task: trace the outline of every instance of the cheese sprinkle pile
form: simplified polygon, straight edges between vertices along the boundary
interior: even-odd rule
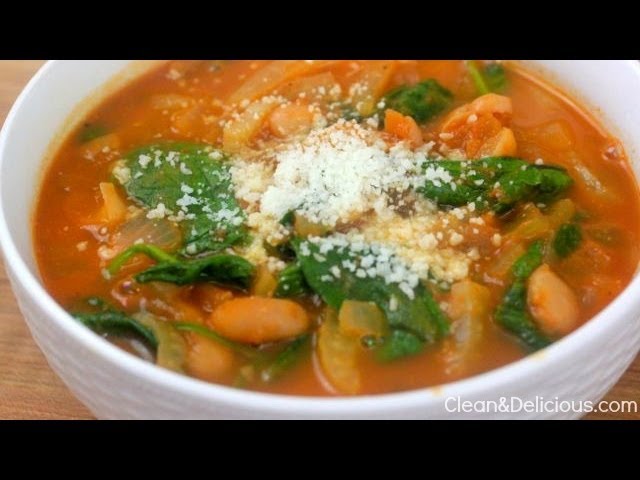
[[[473,209],[456,209],[450,212],[441,211],[413,191],[427,180],[446,183],[453,181],[442,168],[424,168],[434,143],[428,143],[413,151],[403,142],[388,142],[380,132],[351,121],[340,120],[328,127],[316,129],[303,138],[284,143],[259,157],[248,160],[236,157],[230,170],[236,189],[236,196],[244,205],[248,213],[248,225],[255,239],[243,254],[254,261],[271,261],[262,243],[278,244],[290,234],[279,222],[289,212],[294,211],[311,223],[341,232],[340,241],[367,242],[387,249],[408,265],[406,278],[412,284],[416,278],[453,282],[467,277],[475,251],[464,249],[464,236],[454,228],[461,224],[461,219],[473,219]]]

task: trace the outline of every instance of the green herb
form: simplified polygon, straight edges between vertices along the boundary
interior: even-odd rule
[[[490,63],[484,67],[483,72],[484,78],[488,87],[491,92],[502,93],[507,87],[507,83],[506,72],[503,66],[497,63]]]
[[[466,63],[467,69],[472,80],[479,95],[483,95],[489,93],[490,91],[477,65],[477,62],[472,60],[468,60],[464,63]]]
[[[261,379],[265,382],[271,382],[279,378],[301,360],[306,352],[310,342],[311,337],[308,333],[291,341],[276,357],[271,363],[262,370],[261,375]]]
[[[148,209],[160,209],[170,210],[175,218],[181,218],[180,224],[185,241],[182,254],[195,255],[204,252],[216,252],[228,246],[247,240],[248,235],[244,223],[245,215],[235,198],[229,168],[225,163],[226,157],[218,150],[205,146],[181,143],[169,143],[148,146],[134,151],[127,155],[125,161],[131,172],[130,179],[124,186],[128,194]]]
[[[183,337],[174,327],[172,323],[158,318],[150,313],[144,312],[136,313],[134,318],[139,322],[153,331],[154,335],[158,340],[156,352],[156,363],[157,365],[179,373],[184,373],[184,367],[186,360],[188,347]]]
[[[145,283],[156,281],[171,283],[178,285],[185,285],[202,282],[211,283],[243,289],[247,289],[255,272],[255,267],[249,262],[240,256],[225,254],[220,254],[194,259],[181,259],[167,253],[152,245],[138,244],[127,249],[114,258],[107,269],[110,274],[115,275],[125,263],[136,254],[144,254],[159,263],[138,274],[134,277],[139,283]]]
[[[80,143],[84,144],[89,142],[95,139],[104,136],[109,132],[105,126],[98,124],[85,124],[81,129],[78,135],[78,139]]]
[[[533,243],[525,253],[514,263],[512,270],[515,280],[513,284],[508,288],[504,297],[495,314],[496,322],[504,328],[514,334],[529,347],[536,350],[546,347],[551,342],[538,328],[528,312],[527,307],[527,295],[526,280],[542,262],[544,245],[541,240]]]
[[[179,331],[194,333],[212,340],[226,347],[235,352],[239,353],[248,358],[254,359],[261,356],[261,352],[255,349],[234,341],[228,339],[222,336],[210,329],[201,325],[185,322],[174,322],[173,326]]]
[[[265,241],[263,245],[268,255],[275,257],[285,262],[290,262],[295,260],[295,253],[291,247],[290,242],[285,242],[275,246]]]
[[[418,123],[423,124],[430,120],[442,112],[450,106],[453,100],[453,95],[450,91],[443,87],[435,79],[429,79],[413,85],[403,85],[395,88],[386,94],[384,98],[385,108],[389,108],[414,118]]]
[[[107,270],[110,275],[116,275],[125,264],[134,257],[139,254],[143,254],[159,263],[169,263],[180,262],[177,258],[156,246],[147,244],[137,244],[128,248],[116,256],[108,265]]]
[[[505,90],[507,84],[506,77],[506,73],[503,67],[499,64],[495,63],[491,63],[481,68],[476,61],[468,60],[466,63],[467,69],[472,80],[476,88],[478,95],[483,95],[492,92],[501,92]]]
[[[110,308],[103,303],[103,310],[98,312],[84,313],[73,313],[73,317],[95,332],[101,334],[109,334],[119,336],[130,334],[139,336],[155,349],[159,344],[152,330],[128,315]]]
[[[388,362],[404,357],[418,354],[424,349],[424,343],[418,337],[411,333],[404,330],[397,329],[392,331],[390,335],[384,339],[384,343],[376,349],[376,357],[379,361]]]
[[[553,243],[554,250],[559,257],[564,258],[568,256],[576,250],[582,241],[582,235],[580,227],[576,224],[572,223],[566,223],[559,228]]]
[[[101,311],[85,313],[78,313],[72,314],[76,319],[99,334],[122,335],[135,335],[143,339],[156,352],[156,364],[174,371],[182,373],[186,357],[187,347],[183,338],[170,322],[164,321],[148,313],[140,313],[130,316],[114,309],[101,299],[93,298],[88,301],[92,307],[101,309]]]
[[[516,260],[511,269],[513,275],[516,280],[526,280],[542,263],[544,255],[544,243],[541,241],[537,241],[532,243],[525,253]]]
[[[286,227],[293,227],[295,218],[295,212],[294,210],[289,210],[282,218],[281,217],[280,224]]]
[[[479,211],[490,208],[500,213],[509,210],[519,201],[545,202],[552,200],[572,185],[573,181],[563,168],[545,165],[532,165],[518,158],[506,157],[487,157],[473,161],[439,160],[428,160],[423,166],[428,178],[423,186],[418,189],[425,197],[441,205],[455,207],[474,202]]]
[[[280,272],[276,289],[274,295],[279,298],[298,297],[307,294],[309,291],[309,286],[306,281],[301,267],[299,262],[294,262]]]
[[[402,329],[412,333],[423,342],[433,343],[448,333],[448,322],[431,294],[421,282],[413,288],[411,298],[395,283],[388,283],[380,276],[362,278],[348,268],[343,268],[344,262],[359,265],[364,257],[374,255],[369,246],[355,252],[349,248],[334,248],[327,252],[320,253],[320,247],[312,242],[294,238],[292,242],[305,278],[310,287],[331,307],[338,312],[344,300],[373,301],[385,314],[390,329]],[[340,272],[338,279],[334,274],[337,268]]]

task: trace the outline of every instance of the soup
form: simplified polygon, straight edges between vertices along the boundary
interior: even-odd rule
[[[35,249],[41,276],[48,291],[80,322],[127,351],[157,365],[210,382],[259,391],[299,395],[357,395],[401,391],[451,382],[513,362],[571,333],[614,299],[629,284],[638,263],[638,190],[622,146],[585,111],[544,80],[511,62],[467,61],[175,61],[162,64],[101,103],[55,152],[41,185],[33,225]]]

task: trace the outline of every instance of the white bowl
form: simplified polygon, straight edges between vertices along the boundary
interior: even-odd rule
[[[351,398],[311,398],[257,393],[206,383],[156,367],[113,346],[72,319],[45,290],[40,281],[33,254],[30,218],[46,154],[60,129],[77,105],[128,65],[129,61],[53,61],[46,64],[26,87],[11,110],[0,136],[0,242],[13,288],[33,336],[53,368],[78,398],[99,418],[519,418],[575,418],[582,414],[578,411],[565,411],[566,404],[556,411],[550,403],[540,411],[517,409],[526,401],[536,402],[537,397],[552,401],[597,402],[612,387],[628,366],[640,348],[640,279],[636,276],[622,294],[598,315],[575,332],[541,352],[487,373],[436,388],[428,388],[401,393]],[[640,176],[640,67],[636,61],[526,61],[529,67],[542,71],[549,79],[592,109],[608,130],[622,139],[636,175]],[[500,404],[501,397],[514,398],[515,411],[496,410],[489,404],[490,413],[452,411],[460,400],[471,402],[493,400]]]

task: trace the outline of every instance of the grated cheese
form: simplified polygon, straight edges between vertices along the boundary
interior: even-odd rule
[[[261,211],[279,219],[289,211],[295,210],[312,222],[330,227],[351,221],[372,209],[379,215],[388,215],[391,202],[389,192],[405,192],[424,179],[421,173],[421,165],[427,159],[423,153],[415,153],[402,143],[389,147],[380,136],[356,123],[341,120],[326,128],[314,131],[301,141],[295,142],[275,154],[276,166],[271,185],[265,191],[261,200]],[[435,175],[445,175],[438,171]]]

